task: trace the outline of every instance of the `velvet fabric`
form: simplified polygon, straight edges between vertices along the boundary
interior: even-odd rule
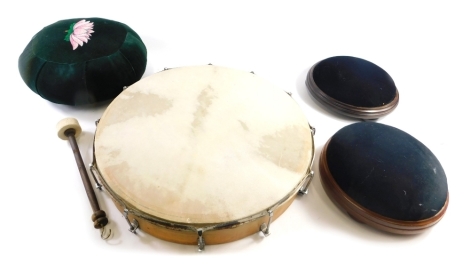
[[[21,77],[30,89],[45,99],[58,104],[77,105],[83,105],[92,104],[115,98],[123,89],[139,80],[145,71],[147,59],[147,53],[146,48],[139,35],[126,25],[122,23],[101,18],[86,18],[85,20],[93,24],[93,30],[88,40],[74,50],[70,41],[66,36],[72,25],[82,20],[83,18],[62,20],[45,27],[33,37],[20,56],[18,64]]]
[[[428,148],[412,136],[396,128],[378,123],[362,122],[346,126],[337,132],[331,139],[327,148],[327,164],[334,179],[341,189],[350,197],[365,208],[386,217],[398,220],[415,221],[429,218],[437,214],[443,207],[446,201],[448,192],[447,179],[444,170],[438,160]]]
[[[395,84],[393,80],[388,73],[378,66],[368,61],[359,58],[347,56],[336,56],[321,61],[315,65],[312,75],[314,81],[320,90],[330,97],[336,100],[349,105],[357,107],[380,107],[389,104],[395,98],[397,91]]]

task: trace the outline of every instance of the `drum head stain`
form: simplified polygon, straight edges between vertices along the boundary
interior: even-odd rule
[[[117,97],[127,101],[115,101],[118,103],[113,103],[113,114],[107,116],[110,116],[108,122],[111,124],[120,123],[128,120],[130,116],[135,117],[162,115],[172,107],[172,101],[168,99],[155,94],[133,93],[131,98],[130,96]]]
[[[306,169],[299,169],[299,161],[307,161],[310,152],[305,152],[307,144],[300,136],[306,134],[302,134],[303,128],[298,126],[288,126],[270,135],[266,135],[262,137],[258,151],[259,154],[276,165],[294,172],[298,172]],[[286,153],[298,154],[298,157],[292,158],[292,156],[284,157]]]
[[[197,98],[198,105],[194,114],[194,118],[192,123],[191,125],[193,129],[193,131],[201,126],[203,120],[208,113],[208,109],[211,105],[213,103],[213,99],[216,98],[214,90],[209,84],[207,87],[203,89]]]
[[[244,122],[240,120],[238,120],[243,129],[248,132],[249,130],[249,129],[245,122]]]

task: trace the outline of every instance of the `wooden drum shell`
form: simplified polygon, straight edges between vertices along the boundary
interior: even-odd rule
[[[206,225],[197,225],[185,226],[189,229],[173,226],[171,222],[166,222],[166,224],[158,223],[135,214],[129,213],[128,217],[131,222],[135,219],[138,223],[141,230],[153,236],[166,241],[182,244],[193,245],[197,245],[198,234],[193,228],[203,228],[208,226]],[[242,223],[234,222],[218,229],[206,231],[203,235],[206,244],[221,244],[235,241],[246,237],[255,233],[259,232],[263,224],[268,224],[269,220],[269,214]],[[292,194],[285,202],[281,203],[279,207],[273,211],[272,221],[276,220],[279,216],[283,214],[287,208],[291,205],[295,198],[296,194]],[[112,199],[115,205],[122,214],[124,212],[124,208],[114,197]]]

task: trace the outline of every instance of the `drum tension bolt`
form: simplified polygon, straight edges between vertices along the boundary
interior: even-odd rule
[[[136,230],[139,228],[139,224],[137,220],[135,219],[134,218],[132,223],[131,223],[128,217],[129,210],[126,207],[123,212],[123,215],[128,224],[130,228],[129,229],[130,232],[136,234]]]
[[[269,228],[272,221],[273,212],[272,210],[268,210],[269,220],[268,219],[268,224],[264,223],[260,226],[260,230],[264,235],[266,237],[270,235],[270,233]]]
[[[313,170],[309,172],[308,175],[305,176],[303,184],[298,193],[300,195],[304,195],[308,194],[308,188],[311,183],[312,180],[314,175],[314,171]]]
[[[202,235],[203,233],[203,229],[197,229],[198,239],[198,251],[200,252],[204,251],[205,247],[205,241]]]

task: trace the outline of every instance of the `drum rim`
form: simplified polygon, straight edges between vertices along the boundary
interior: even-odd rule
[[[310,171],[307,171],[303,178],[298,182],[297,186],[293,189],[285,196],[267,209],[263,209],[256,213],[245,217],[227,222],[219,223],[182,223],[161,218],[141,211],[127,201],[116,194],[109,186],[101,174],[96,162],[95,160],[91,166],[93,175],[97,180],[101,181],[101,183],[114,200],[118,202],[123,208],[128,210],[130,214],[133,214],[143,218],[153,223],[163,226],[169,226],[181,230],[196,230],[197,228],[218,229],[229,228],[241,224],[253,221],[264,216],[268,215],[268,211],[273,211],[282,204],[286,202],[300,190],[303,186]],[[314,157],[312,155],[312,163]]]
[[[396,234],[403,234],[407,235],[412,234],[417,234],[422,232],[436,224],[442,219],[447,209],[449,201],[449,192],[447,192],[447,197],[443,206],[439,212],[430,218],[414,221],[398,220],[381,215],[364,207],[350,197],[339,187],[331,173],[327,164],[326,154],[331,137],[324,146],[321,152],[319,160],[319,165],[320,179],[323,187],[327,195],[337,207],[346,212],[354,219],[359,222],[363,223],[380,230]]]
[[[372,120],[377,119],[386,115],[393,111],[397,106],[399,102],[399,93],[397,88],[396,90],[396,94],[393,100],[389,103],[385,105],[378,107],[361,107],[355,106],[342,102],[331,97],[325,93],[318,87],[313,78],[313,72],[315,68],[321,61],[319,61],[312,66],[309,71],[305,82],[310,94],[322,105],[328,109],[345,116],[367,120]]]
[[[93,141],[93,160],[90,166],[90,171],[96,183],[103,186],[115,202],[115,204],[119,204],[125,211],[135,217],[141,218],[156,226],[172,230],[198,233],[198,229],[203,231],[201,232],[234,228],[235,228],[241,225],[256,221],[263,217],[270,217],[270,214],[276,212],[279,207],[289,202],[296,194],[300,194],[300,190],[306,185],[309,186],[308,179],[313,172],[315,155],[314,134],[314,130],[311,130],[312,150],[312,156],[308,167],[302,179],[298,182],[297,186],[281,199],[267,209],[263,209],[258,212],[245,217],[226,222],[218,223],[206,223],[202,224],[194,223],[183,223],[165,219],[143,212],[136,208],[127,201],[116,194],[109,186],[99,170],[95,155],[95,146]],[[95,124],[98,125],[99,121],[98,119]],[[290,204],[285,208],[286,210]]]

